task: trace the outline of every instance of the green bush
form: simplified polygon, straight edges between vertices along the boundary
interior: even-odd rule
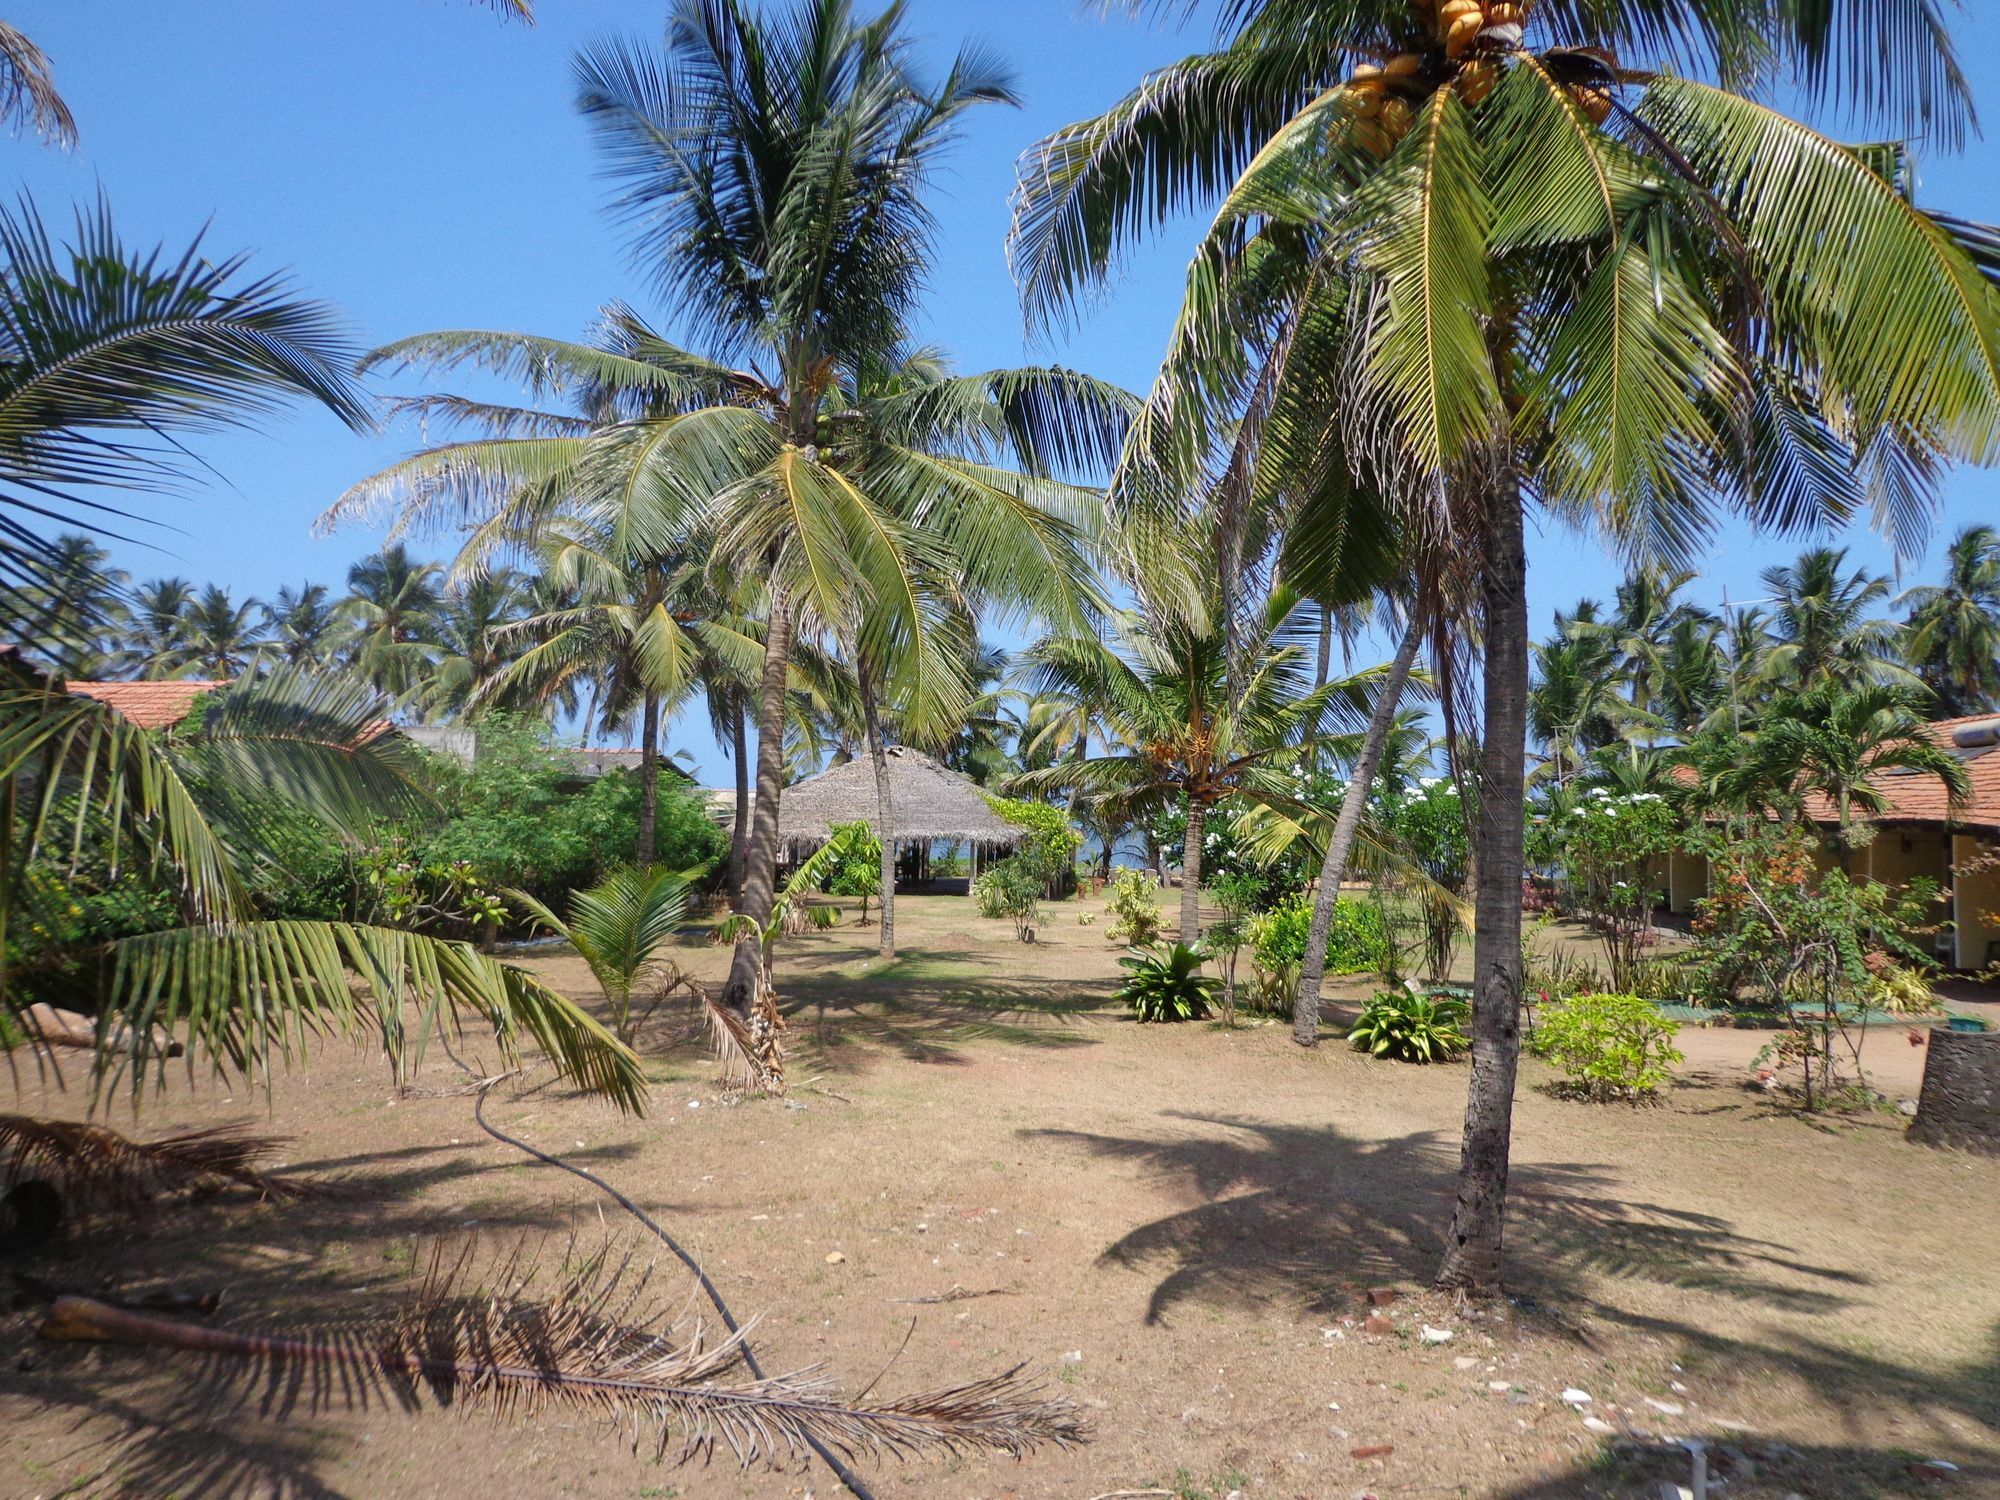
[[[1109,889],[1107,908],[1113,920],[1106,934],[1111,940],[1137,946],[1146,946],[1157,940],[1163,925],[1157,883],[1146,873],[1131,869],[1120,869],[1115,874]]]
[[[1470,1007],[1462,1000],[1446,992],[1422,993],[1400,990],[1379,992],[1364,1008],[1348,1035],[1351,1043],[1373,1055],[1424,1064],[1453,1060],[1470,1045],[1460,1026],[1470,1013]]]
[[[1047,871],[1045,879],[1049,886],[1064,895],[1074,890],[1074,857],[1083,840],[1082,835],[1073,828],[1065,810],[1043,802],[1000,798],[987,794],[987,801],[995,812],[1006,821],[1029,830],[1033,836],[1023,843],[1021,853],[1033,857],[1037,867]]]
[[[1120,1000],[1132,1006],[1141,1023],[1178,1022],[1209,1016],[1220,984],[1202,973],[1203,956],[1197,948],[1177,942],[1155,953],[1131,954],[1118,961],[1129,972],[1116,993]]]
[[[1039,905],[1047,886],[1046,870],[1037,857],[1023,852],[992,865],[973,882],[972,892],[981,915],[990,918],[1007,918],[1013,920],[1017,936],[1023,942],[1033,942],[1035,926],[1040,918]]]
[[[1599,1102],[1623,1099],[1636,1103],[1652,1099],[1684,1055],[1671,1045],[1679,1024],[1662,1016],[1650,1002],[1630,994],[1588,994],[1559,1001],[1543,1008],[1530,1043],[1531,1051],[1559,1067],[1565,1074],[1564,1091]]]
[[[1324,972],[1331,974],[1365,973],[1381,967],[1389,949],[1381,911],[1371,903],[1341,897],[1335,903]],[[1298,892],[1253,920],[1251,935],[1254,962],[1268,971],[1303,964],[1312,920],[1312,897]]]

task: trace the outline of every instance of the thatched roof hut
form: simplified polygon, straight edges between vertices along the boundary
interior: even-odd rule
[[[984,854],[1018,847],[1027,831],[995,814],[976,783],[916,750],[901,746],[887,749],[895,840],[899,844],[963,843]],[[880,835],[878,798],[873,763],[865,756],[807,777],[784,790],[779,806],[779,834],[788,859],[793,862],[830,837],[833,824],[864,821]]]

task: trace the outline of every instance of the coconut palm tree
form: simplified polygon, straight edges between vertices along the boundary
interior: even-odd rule
[[[1915,587],[1905,592],[1896,603],[1909,611],[1901,646],[1904,659],[1916,669],[1946,715],[1962,715],[1989,711],[2000,697],[2000,532],[1983,524],[1961,529],[1946,551],[1944,583]]]
[[[340,622],[348,636],[346,655],[362,678],[395,697],[404,697],[422,687],[435,652],[443,603],[440,566],[412,558],[402,542],[394,542],[349,567],[346,594],[337,607]]]
[[[338,607],[331,601],[327,585],[306,582],[296,589],[281,585],[274,600],[264,604],[264,628],[272,654],[290,666],[318,670],[331,662],[339,646],[341,634]]]
[[[99,674],[115,652],[115,640],[130,615],[124,594],[129,574],[110,566],[110,554],[87,535],[66,532],[51,545],[41,580],[29,591],[26,602],[30,611],[19,627],[37,655],[64,677],[88,678]]]
[[[257,617],[263,606],[253,597],[236,604],[226,588],[208,584],[183,615],[187,639],[181,668],[212,680],[231,681],[244,673],[265,641]]]
[[[517,653],[520,643],[508,628],[526,618],[527,598],[524,579],[511,568],[500,568],[478,572],[446,589],[436,621],[436,655],[411,701],[423,715],[465,717]]]
[[[1621,740],[1655,721],[1618,692],[1615,647],[1595,620],[1593,601],[1583,601],[1575,615],[1558,617],[1555,639],[1534,646],[1534,677],[1528,705],[1528,732],[1544,756],[1534,775],[1551,777],[1559,787],[1577,776],[1593,751]]]
[[[131,596],[129,624],[120,657],[122,669],[140,678],[155,679],[173,676],[186,664],[189,641],[187,616],[195,601],[195,586],[187,580],[176,577],[152,580],[138,586]]]
[[[1571,627],[1576,634],[1601,640],[1610,650],[1616,674],[1626,682],[1629,704],[1642,715],[1653,713],[1656,686],[1665,668],[1666,645],[1674,629],[1685,621],[1702,619],[1705,613],[1677,597],[1698,575],[1694,570],[1653,564],[1636,567],[1618,587],[1609,619],[1576,620]]]
[[[1385,673],[1367,673],[1311,689],[1317,617],[1298,595],[1281,585],[1268,599],[1255,630],[1245,636],[1247,670],[1233,693],[1227,680],[1228,643],[1216,623],[1125,614],[1114,618],[1114,645],[1092,636],[1044,639],[1025,652],[1034,689],[1090,702],[1106,726],[1111,743],[1099,754],[1016,776],[1009,785],[1033,793],[1067,786],[1131,819],[1169,810],[1185,814],[1186,828],[1182,854],[1181,933],[1185,943],[1199,939],[1203,840],[1212,814],[1225,801],[1252,806],[1287,803],[1297,791],[1293,772],[1305,747],[1324,734],[1362,727]]]
[[[1773,597],[1771,627],[1775,640],[1763,663],[1768,680],[1796,692],[1827,686],[1850,688],[1874,681],[1916,686],[1918,678],[1899,659],[1900,639],[1895,621],[1871,612],[1890,597],[1890,581],[1859,568],[1845,572],[1846,548],[1816,547],[1803,552],[1794,563],[1764,569],[1760,580]]]
[[[1460,1183],[1440,1284],[1492,1290],[1499,1282],[1519,1026],[1523,790],[1530,662],[1524,533],[1526,502],[1599,528],[1632,557],[1685,567],[1723,510],[1794,528],[1853,515],[1859,475],[1902,545],[1921,530],[1937,458],[1990,458],[2000,435],[2000,303],[1962,229],[1916,206],[1906,147],[1846,147],[1748,96],[1768,69],[1787,69],[1809,105],[1826,100],[1956,141],[1971,114],[1949,35],[1929,6],[1855,7],[1730,0],[1704,6],[1483,0],[1239,0],[1222,8],[1227,35],[1216,49],[1164,70],[1103,116],[1062,129],[1028,154],[1017,199],[1014,262],[1031,317],[1053,316],[1106,277],[1131,238],[1204,200],[1223,199],[1182,321],[1208,326],[1187,345],[1228,384],[1239,304],[1228,288],[1259,277],[1277,240],[1303,244],[1288,286],[1313,317],[1294,320],[1274,405],[1317,391],[1319,419],[1286,424],[1320,431],[1400,505],[1404,533],[1478,558],[1484,675],[1479,803],[1473,1057]]]
[[[1722,801],[1754,810],[1773,806],[1798,813],[1807,794],[1821,794],[1834,808],[1840,845],[1851,850],[1866,839],[1853,822],[1853,811],[1880,812],[1890,804],[1874,781],[1885,774],[1921,775],[1942,782],[1954,804],[1970,795],[1971,781],[1964,765],[1928,736],[1921,691],[1878,682],[1850,689],[1824,683],[1800,693],[1781,697],[1764,710],[1747,754],[1718,784]]]

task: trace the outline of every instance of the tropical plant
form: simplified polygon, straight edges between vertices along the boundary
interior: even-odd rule
[[[381,690],[399,699],[412,693],[427,676],[432,661],[443,604],[438,564],[414,560],[398,541],[350,566],[347,577],[348,590],[338,609],[348,635],[350,656],[356,671]]]
[[[1177,941],[1150,952],[1128,954],[1118,960],[1128,974],[1116,990],[1116,998],[1131,1007],[1140,1023],[1181,1022],[1205,1018],[1211,1012],[1220,983],[1202,972],[1204,956],[1200,947]]]
[[[1793,563],[1764,569],[1761,582],[1774,598],[1770,619],[1773,641],[1762,662],[1765,677],[1800,691],[1882,684],[1914,685],[1913,675],[1898,659],[1898,632],[1894,621],[1871,612],[1890,597],[1890,581],[1859,569],[1845,573],[1846,549],[1820,547],[1807,550]]]
[[[1158,883],[1146,873],[1132,868],[1121,868],[1114,875],[1107,895],[1107,910],[1113,920],[1105,932],[1110,940],[1136,947],[1146,947],[1157,939],[1162,927]]]
[[[59,536],[50,549],[40,582],[25,594],[28,617],[17,624],[22,637],[60,676],[86,679],[100,674],[113,653],[113,643],[130,615],[124,595],[129,575],[110,566],[110,554],[86,534],[69,533]]]
[[[1603,942],[1612,990],[1628,990],[1652,936],[1653,913],[1661,901],[1651,871],[1678,848],[1679,821],[1667,798],[1652,792],[1624,794],[1604,784],[1586,785],[1565,808],[1545,821],[1540,835],[1560,857],[1572,901]]]
[[[296,589],[281,585],[273,599],[263,605],[265,634],[271,654],[291,667],[309,670],[323,669],[331,663],[341,641],[338,609],[330,600],[327,585],[307,582]]]
[[[687,915],[692,892],[709,871],[701,866],[682,871],[634,866],[614,871],[601,885],[572,892],[566,919],[524,891],[508,892],[544,928],[569,943],[590,969],[611,1008],[613,1034],[628,1043],[633,1035],[632,1000],[637,989],[653,986],[662,996],[681,981],[677,967],[660,955]]]
[[[187,639],[182,654],[185,669],[213,681],[231,681],[245,673],[262,643],[262,634],[256,616],[262,606],[253,597],[237,604],[227,589],[210,584],[189,603],[182,620]]]
[[[1290,805],[1294,787],[1282,764],[1323,733],[1360,726],[1379,673],[1364,674],[1312,690],[1305,639],[1315,623],[1298,595],[1282,586],[1270,593],[1242,654],[1249,667],[1232,688],[1227,634],[1212,624],[1166,616],[1116,616],[1114,646],[1094,637],[1044,639],[1027,652],[1038,689],[1053,689],[1092,701],[1111,735],[1106,753],[1016,777],[1012,785],[1031,792],[1064,783],[1131,816],[1171,809],[1185,817],[1181,882],[1181,939],[1198,939],[1205,831],[1212,811],[1228,799],[1251,805]]]
[[[497,963],[463,943],[357,922],[265,919],[245,878],[262,857],[269,809],[293,807],[325,823],[330,838],[365,831],[382,812],[421,803],[418,764],[408,746],[379,732],[381,702],[353,684],[273,671],[209,696],[206,713],[161,739],[137,729],[106,705],[21,683],[0,687],[0,949],[19,900],[17,875],[43,844],[106,847],[138,867],[164,870],[178,910],[176,926],[103,941],[90,956],[86,1008],[97,1016],[99,1082],[127,1074],[135,1096],[165,1060],[164,1040],[175,1040],[218,1068],[263,1078],[317,1033],[374,1031],[399,1072],[433,1029],[468,1011],[491,1023],[502,1050],[513,1054],[524,1034],[540,1045],[562,1073],[631,1110],[643,1105],[644,1082],[635,1057],[587,1015],[523,968]],[[15,1015],[37,995],[38,972],[0,968],[0,1009]],[[407,1012],[413,1007],[422,1022],[412,1036]]]
[[[883,889],[883,854],[881,843],[868,822],[858,820],[833,825],[830,831],[840,836],[842,854],[826,878],[826,889],[830,894],[858,897],[861,902],[856,920],[865,923],[868,919],[870,901],[881,896]]]
[[[1910,588],[1897,601],[1909,611],[1900,648],[1946,714],[1964,715],[1991,710],[2000,695],[2000,533],[1990,526],[1976,525],[1961,529],[1946,551],[1944,583]]]
[[[1363,1008],[1347,1035],[1352,1045],[1375,1056],[1422,1064],[1452,1061],[1470,1046],[1462,1027],[1469,1009],[1465,1002],[1448,994],[1427,994],[1409,988],[1378,992]]]
[[[372,418],[349,375],[353,355],[329,307],[294,296],[280,279],[245,277],[242,257],[212,256],[198,240],[181,253],[134,250],[122,241],[102,200],[78,213],[73,243],[59,248],[31,203],[0,213],[0,619],[16,629],[32,617],[34,590],[45,585],[58,555],[38,528],[46,524],[112,524],[130,514],[114,497],[189,473],[183,435],[251,420],[297,395],[317,399],[350,425],[364,428]]]
[[[1748,96],[1757,78],[1785,69],[1810,106],[1837,92],[1844,106],[1956,140],[1971,112],[1949,34],[1931,7],[1810,7],[1745,0],[1694,8],[1628,0],[1590,6],[1250,0],[1224,8],[1225,43],[1158,75],[1103,116],[1062,129],[1028,154],[1017,199],[1015,266],[1031,316],[1046,316],[1106,277],[1128,240],[1206,198],[1224,198],[1216,226],[1197,253],[1182,324],[1191,406],[1259,380],[1299,451],[1334,452],[1401,509],[1406,536],[1447,538],[1478,560],[1484,672],[1476,889],[1474,1061],[1456,1209],[1440,1283],[1491,1290],[1499,1284],[1518,1025],[1528,646],[1523,509],[1530,494],[1553,513],[1589,518],[1634,557],[1685,566],[1723,507],[1786,527],[1847,518],[1870,502],[1906,549],[1926,523],[1939,460],[1990,457],[2000,413],[2000,293],[1984,279],[1980,236],[1919,209],[1904,146],[1845,147]],[[1241,381],[1243,328],[1265,326],[1261,308],[1302,306],[1280,361]],[[1277,280],[1288,296],[1240,296]]]
[[[1541,1008],[1529,1046],[1532,1052],[1563,1070],[1566,1091],[1595,1102],[1622,1100],[1635,1104],[1653,1101],[1684,1055],[1671,1044],[1680,1027],[1648,1001],[1630,993],[1588,993],[1558,999]]]
[[[1024,851],[990,865],[974,880],[972,894],[983,917],[1010,919],[1021,942],[1032,942],[1040,919],[1040,905],[1050,879],[1050,867],[1033,853]]]
[[[185,664],[188,642],[186,615],[195,598],[194,584],[178,577],[148,581],[133,590],[127,629],[120,652],[121,669],[146,680],[174,675]]]

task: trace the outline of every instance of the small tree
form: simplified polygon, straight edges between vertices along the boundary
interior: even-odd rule
[[[1670,856],[1677,843],[1677,817],[1668,801],[1654,793],[1619,795],[1604,787],[1588,788],[1545,832],[1565,869],[1572,897],[1605,946],[1613,990],[1629,991],[1652,927],[1652,917],[1659,895],[1647,872],[1652,861]]]
[[[879,897],[883,888],[881,875],[882,851],[880,840],[866,822],[856,821],[832,825],[837,851],[825,887],[830,894],[860,898],[860,907],[857,920],[864,923],[868,920],[870,901]]]
[[[1774,828],[1733,836],[1705,835],[1701,844],[1714,872],[1711,893],[1698,904],[1694,973],[1708,991],[1732,1002],[1745,990],[1785,1013],[1788,1028],[1760,1055],[1778,1077],[1796,1067],[1801,1101],[1808,1111],[1822,1107],[1847,1085],[1857,1082],[1877,972],[1892,964],[1928,969],[1931,962],[1912,939],[1925,930],[1938,889],[1934,882],[1916,879],[1898,891],[1874,882],[1854,882],[1840,869],[1820,870],[1811,836],[1796,828]],[[1843,1060],[1854,1070],[1851,1078],[1842,1075]]]

